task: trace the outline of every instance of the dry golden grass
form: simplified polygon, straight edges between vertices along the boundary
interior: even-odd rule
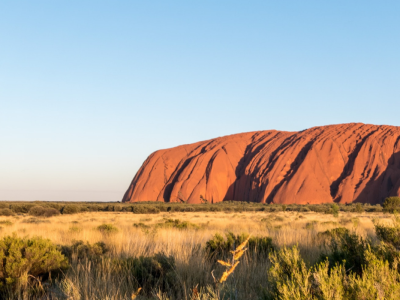
[[[11,221],[12,225],[3,225],[0,233],[0,237],[14,232],[21,236],[40,236],[48,238],[57,244],[70,245],[77,240],[92,242],[105,241],[112,249],[114,255],[130,256],[151,255],[161,251],[168,255],[172,255],[179,261],[188,262],[193,248],[199,245],[203,245],[217,232],[222,233],[230,231],[237,234],[245,232],[255,236],[270,236],[277,246],[298,244],[304,257],[312,260],[315,249],[314,240],[316,233],[337,227],[344,227],[356,231],[360,236],[374,238],[374,226],[372,220],[377,217],[384,222],[388,222],[392,219],[389,215],[381,213],[341,213],[337,219],[331,215],[311,212],[304,213],[292,212],[265,213],[261,212],[253,213],[228,213],[220,212],[174,213],[152,214],[145,215],[128,213],[108,212],[97,212],[93,213],[83,213],[72,215],[62,215],[45,219],[34,218],[42,223],[24,223],[33,218],[30,216],[1,217],[0,221]],[[199,230],[182,230],[171,228],[164,228],[144,230],[133,226],[134,223],[143,223],[147,225],[152,225],[162,222],[167,218],[193,222],[204,226]],[[105,223],[115,225],[119,230],[116,234],[108,235],[96,230],[97,226]],[[307,255],[308,250],[312,253]]]
[[[189,293],[197,284],[204,285],[212,281],[211,270],[215,267],[206,261],[203,253],[197,250],[204,248],[206,241],[218,233],[232,232],[236,234],[248,233],[254,236],[270,236],[277,247],[297,245],[304,259],[311,264],[319,258],[320,249],[315,238],[318,232],[337,227],[345,227],[355,231],[363,237],[375,238],[373,219],[378,218],[382,222],[390,222],[392,216],[381,213],[340,213],[338,219],[331,215],[312,212],[277,212],[273,213],[259,212],[230,213],[222,212],[199,212],[144,214],[136,214],[120,212],[92,212],[46,218],[33,218],[37,223],[26,223],[32,220],[31,216],[0,217],[0,221],[10,221],[1,224],[0,237],[14,233],[20,236],[42,236],[60,245],[70,245],[77,240],[87,241],[91,244],[103,240],[111,249],[111,255],[117,257],[127,257],[150,256],[156,253],[162,252],[175,258],[177,275]],[[119,278],[110,278],[110,274],[97,273],[92,270],[90,265],[76,265],[69,271],[63,283],[65,293],[72,299],[125,299],[134,292],[128,283],[118,283]],[[235,287],[241,295],[246,295],[246,299],[254,299],[266,280],[267,261],[254,261],[243,255],[242,261],[235,270]],[[200,229],[153,228],[155,224],[164,222],[167,219],[178,219],[200,225]],[[102,224],[111,224],[119,228],[118,232],[111,234],[103,233],[96,228]],[[143,229],[132,226],[135,222],[150,225],[150,229]]]

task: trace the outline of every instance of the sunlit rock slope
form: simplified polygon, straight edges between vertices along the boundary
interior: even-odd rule
[[[272,130],[237,134],[154,152],[147,159],[137,173],[123,198],[123,202],[152,201],[201,203],[203,198],[212,203],[228,200],[233,200],[288,204],[292,203],[307,204],[334,202],[347,203],[355,202],[370,203],[379,203],[387,196],[400,195],[400,127],[368,125],[359,123],[352,123],[311,128],[300,132],[288,132]]]

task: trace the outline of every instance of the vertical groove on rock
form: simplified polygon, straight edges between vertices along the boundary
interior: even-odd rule
[[[342,173],[339,178],[335,181],[334,181],[330,187],[331,195],[335,202],[339,202],[341,198],[338,194],[339,187],[342,182],[351,174],[354,166],[354,163],[356,159],[358,154],[365,142],[373,133],[377,131],[376,129],[368,134],[363,138],[362,138],[361,142],[357,143],[355,148],[352,153],[348,156],[348,160],[344,168]]]

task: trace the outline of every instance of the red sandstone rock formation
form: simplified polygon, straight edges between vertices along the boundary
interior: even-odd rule
[[[400,195],[400,127],[357,124],[352,123],[311,128],[300,132],[285,132],[272,130],[237,134],[154,152],[149,156],[135,176],[123,199],[124,202],[153,201],[201,203],[201,197],[212,203],[228,200],[250,201],[266,203],[297,204],[337,202],[344,203],[359,202],[372,204],[381,202],[385,197]]]

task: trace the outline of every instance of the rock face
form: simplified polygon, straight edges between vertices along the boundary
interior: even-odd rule
[[[228,200],[232,200],[287,204],[311,204],[335,202],[345,203],[358,202],[375,204],[381,203],[386,196],[400,196],[400,127],[367,125],[358,123],[352,123],[311,128],[300,132],[287,132],[271,130],[237,134],[168,149],[156,151],[148,157],[134,178],[124,197],[122,202],[151,201],[201,203],[203,198],[212,203]]]

